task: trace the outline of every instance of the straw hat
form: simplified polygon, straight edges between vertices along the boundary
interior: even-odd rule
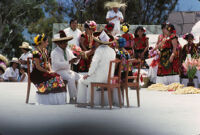
[[[25,42],[24,41],[20,47],[19,45],[19,48],[26,49],[30,49],[31,51],[32,47],[28,44],[30,43]]]
[[[62,30],[60,31],[59,32],[59,33],[54,35],[53,39],[52,40],[53,42],[64,41],[69,41],[73,39],[73,37],[71,36],[67,37],[64,31]]]
[[[106,2],[105,5],[106,8],[115,8],[116,7],[117,8],[124,7],[128,6],[124,3],[123,3],[116,1],[112,1],[114,2]]]
[[[105,31],[102,31],[98,37],[94,37],[94,41],[95,41],[101,44],[106,45],[114,43],[109,41],[110,39],[110,38],[106,33]]]
[[[3,70],[3,74],[5,72],[6,68],[6,67],[8,64],[8,59],[4,56],[0,54],[0,69]]]
[[[15,57],[14,56],[10,62],[11,63],[18,63],[19,65],[19,61],[18,58]]]

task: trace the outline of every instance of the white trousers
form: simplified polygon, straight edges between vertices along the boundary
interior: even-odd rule
[[[62,70],[57,72],[60,76],[61,74],[61,76],[63,80],[67,80],[68,82],[67,86],[68,85],[69,94],[70,98],[74,98],[73,97],[77,98],[77,91],[76,84],[75,82],[79,80],[81,76],[82,75],[80,75],[77,73],[71,70],[69,71]]]
[[[180,79],[179,75],[170,75],[168,76],[157,76],[156,81],[156,83],[160,83],[163,84],[168,85],[172,83],[180,83]]]

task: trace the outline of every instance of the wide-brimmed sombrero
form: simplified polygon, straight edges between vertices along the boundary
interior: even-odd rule
[[[64,41],[69,41],[73,39],[73,37],[72,36],[68,36],[68,38],[63,30],[62,30],[60,31],[59,32],[59,33],[54,35],[54,36],[52,40],[53,42]]]
[[[94,40],[95,41],[101,44],[106,45],[114,43],[111,41],[110,43],[109,39],[110,41],[110,37],[105,33],[107,32],[103,31],[98,34],[100,35],[93,38]],[[97,36],[97,33],[92,34],[95,35],[96,34]]]
[[[25,42],[24,41],[20,47],[19,45],[19,48],[26,49],[32,50],[31,49],[33,48],[28,44],[30,43]]]
[[[112,2],[106,2],[105,5],[106,8],[115,8],[116,7],[117,8],[124,7],[128,6],[126,4],[118,1],[114,1]]]

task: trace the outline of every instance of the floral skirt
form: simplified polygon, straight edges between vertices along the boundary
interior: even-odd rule
[[[65,92],[66,90],[65,84],[64,83],[61,77],[61,76],[56,73],[51,74],[44,72],[42,72],[38,70],[35,68],[34,67],[33,71],[32,71],[30,76],[31,82],[33,82],[35,86],[36,86],[38,90],[37,93],[40,94],[57,93],[61,92]]]

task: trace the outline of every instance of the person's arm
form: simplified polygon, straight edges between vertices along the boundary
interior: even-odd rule
[[[145,54],[147,50],[148,52],[149,44],[149,38],[147,38],[145,42],[146,42],[146,47],[144,51]]]
[[[40,63],[39,58],[35,58],[33,59],[35,62],[35,66],[38,70],[42,72],[46,72],[49,73],[49,70],[45,69],[44,68],[40,66]]]
[[[120,11],[120,18],[119,16],[120,23],[123,23],[124,20],[123,15]]]
[[[20,82],[23,82],[25,78],[25,74],[23,74],[20,80]]]
[[[90,76],[90,75],[94,74],[98,66],[101,59],[101,52],[102,54],[101,50],[102,52],[101,48],[97,48],[92,59],[91,65],[89,69],[88,75]]]
[[[177,47],[178,46],[178,42],[176,38],[175,38],[173,39],[172,40],[173,50],[171,55],[169,61],[172,62],[175,56]]]
[[[86,40],[85,37],[80,37],[80,45],[83,50],[83,51],[87,51],[86,46],[85,48],[84,41]]]

